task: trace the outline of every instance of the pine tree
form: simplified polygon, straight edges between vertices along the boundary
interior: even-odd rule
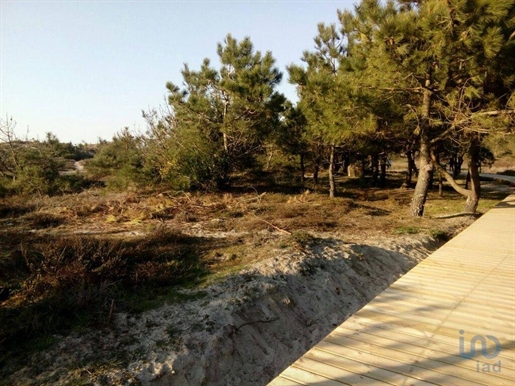
[[[382,6],[377,0],[364,0],[353,11],[338,11],[341,35],[347,39],[347,53],[344,64],[348,74],[360,90],[360,101],[355,105],[355,109],[368,109],[376,121],[375,130],[366,131],[366,135],[360,137],[360,152],[371,155],[373,170],[373,185],[379,184],[384,187],[386,175],[386,165],[388,153],[401,151],[409,140],[410,134],[411,122],[405,119],[405,105],[410,103],[409,92],[397,92],[406,87],[406,83],[394,66],[389,66],[387,56],[382,48],[375,40],[378,27],[397,12],[392,3]]]
[[[275,142],[286,154],[298,156],[299,160],[301,183],[304,184],[306,171],[306,160],[309,154],[310,149],[307,128],[307,121],[299,106],[294,106],[289,100],[285,104],[285,109],[282,122],[283,128],[276,133]]]
[[[231,171],[246,168],[253,165],[256,154],[262,152],[264,142],[273,130],[280,128],[280,114],[284,108],[285,97],[274,90],[283,78],[270,51],[263,54],[255,50],[249,38],[244,38],[240,43],[229,34],[223,44],[218,44],[218,54],[221,65],[219,71],[212,67],[209,59],[205,59],[199,71],[192,71],[186,64],[182,72],[184,88],[168,83],[169,102],[176,125],[174,138],[178,150],[174,162],[181,173],[194,179],[194,183],[202,181],[210,181],[219,184],[227,183]]]
[[[367,108],[356,108],[361,95],[355,79],[345,64],[346,58],[346,47],[342,38],[335,25],[326,26],[322,22],[318,27],[318,35],[314,38],[315,46],[314,52],[304,52],[303,61],[307,64],[306,68],[296,65],[289,66],[290,82],[297,85],[300,100],[298,106],[306,117],[308,136],[312,142],[321,144],[328,149],[329,159],[328,171],[329,175],[329,196],[334,198],[335,192],[334,172],[336,148],[347,142],[351,142],[352,138],[364,131],[375,128],[376,123]]]
[[[428,0],[405,6],[410,2],[404,1],[398,12],[378,26],[375,41],[386,54],[390,64],[394,65],[400,75],[411,83],[410,87],[401,86],[414,96],[418,95],[413,104],[418,121],[417,133],[420,141],[420,170],[411,207],[413,216],[422,216],[434,165],[438,168],[458,191],[467,197],[466,211],[475,211],[479,197],[479,175],[477,171],[477,155],[482,139],[482,134],[500,126],[504,129],[509,127],[513,112],[510,103],[512,93],[513,69],[501,69],[500,61],[513,57],[513,46],[507,31],[513,28],[513,1],[489,1],[483,0],[465,1]],[[470,190],[461,188],[439,167],[434,149],[437,143],[452,138],[468,144],[471,172],[474,181]],[[392,83],[392,90],[399,86]]]

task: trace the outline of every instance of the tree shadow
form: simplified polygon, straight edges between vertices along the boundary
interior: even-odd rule
[[[515,209],[515,198],[511,199],[511,198],[504,200],[497,204],[493,209],[502,209],[500,208],[507,209],[505,208]]]
[[[209,262],[205,257],[212,249],[225,247],[229,241],[217,238],[190,236],[177,231],[163,228],[144,236],[122,239],[105,236],[67,236],[50,234],[40,235],[33,233],[8,230],[0,233],[0,342],[2,346],[0,365],[18,356],[30,353],[37,341],[46,339],[55,333],[66,334],[77,328],[107,328],[110,324],[114,308],[119,312],[141,312],[161,305],[172,298],[178,287],[200,282],[210,273]]]

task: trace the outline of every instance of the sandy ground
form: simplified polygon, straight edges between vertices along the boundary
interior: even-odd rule
[[[26,367],[13,374],[4,383],[13,385],[38,384],[84,384],[107,385],[119,384],[168,385],[264,385],[343,321],[354,313],[437,248],[439,244],[427,235],[410,235],[370,238],[361,244],[346,242],[345,234],[319,233],[311,246],[288,253],[279,249],[270,257],[221,282],[199,290],[182,291],[191,300],[170,304],[136,315],[118,314],[111,329],[88,332],[82,335],[60,336],[52,347],[29,358]],[[455,218],[452,226],[457,231],[471,223],[471,218]]]

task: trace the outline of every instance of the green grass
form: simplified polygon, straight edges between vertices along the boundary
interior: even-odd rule
[[[445,242],[449,240],[451,236],[445,231],[438,229],[431,229],[429,232],[429,233],[434,239],[438,241]]]
[[[394,229],[394,233],[397,234],[401,235],[404,234],[417,234],[421,232],[421,230],[419,227],[413,226],[402,226]]]

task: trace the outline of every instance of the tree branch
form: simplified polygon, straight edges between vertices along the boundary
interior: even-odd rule
[[[422,94],[424,91],[428,90],[434,93],[435,91],[431,89],[423,87],[408,87],[404,88],[400,87],[399,88],[395,87],[379,87],[367,86],[366,88],[384,91],[403,92],[409,92],[418,93]]]
[[[504,110],[496,110],[488,111],[473,113],[468,117],[454,123],[453,126],[457,126],[462,124],[472,119],[477,116],[487,116],[494,117],[492,116],[511,115],[515,115],[515,110],[513,109],[508,109]]]
[[[437,161],[436,157],[432,151],[431,153],[431,157],[432,163],[438,171],[455,190],[459,193],[467,197],[472,194],[472,191],[461,187],[457,183],[454,179]]]

